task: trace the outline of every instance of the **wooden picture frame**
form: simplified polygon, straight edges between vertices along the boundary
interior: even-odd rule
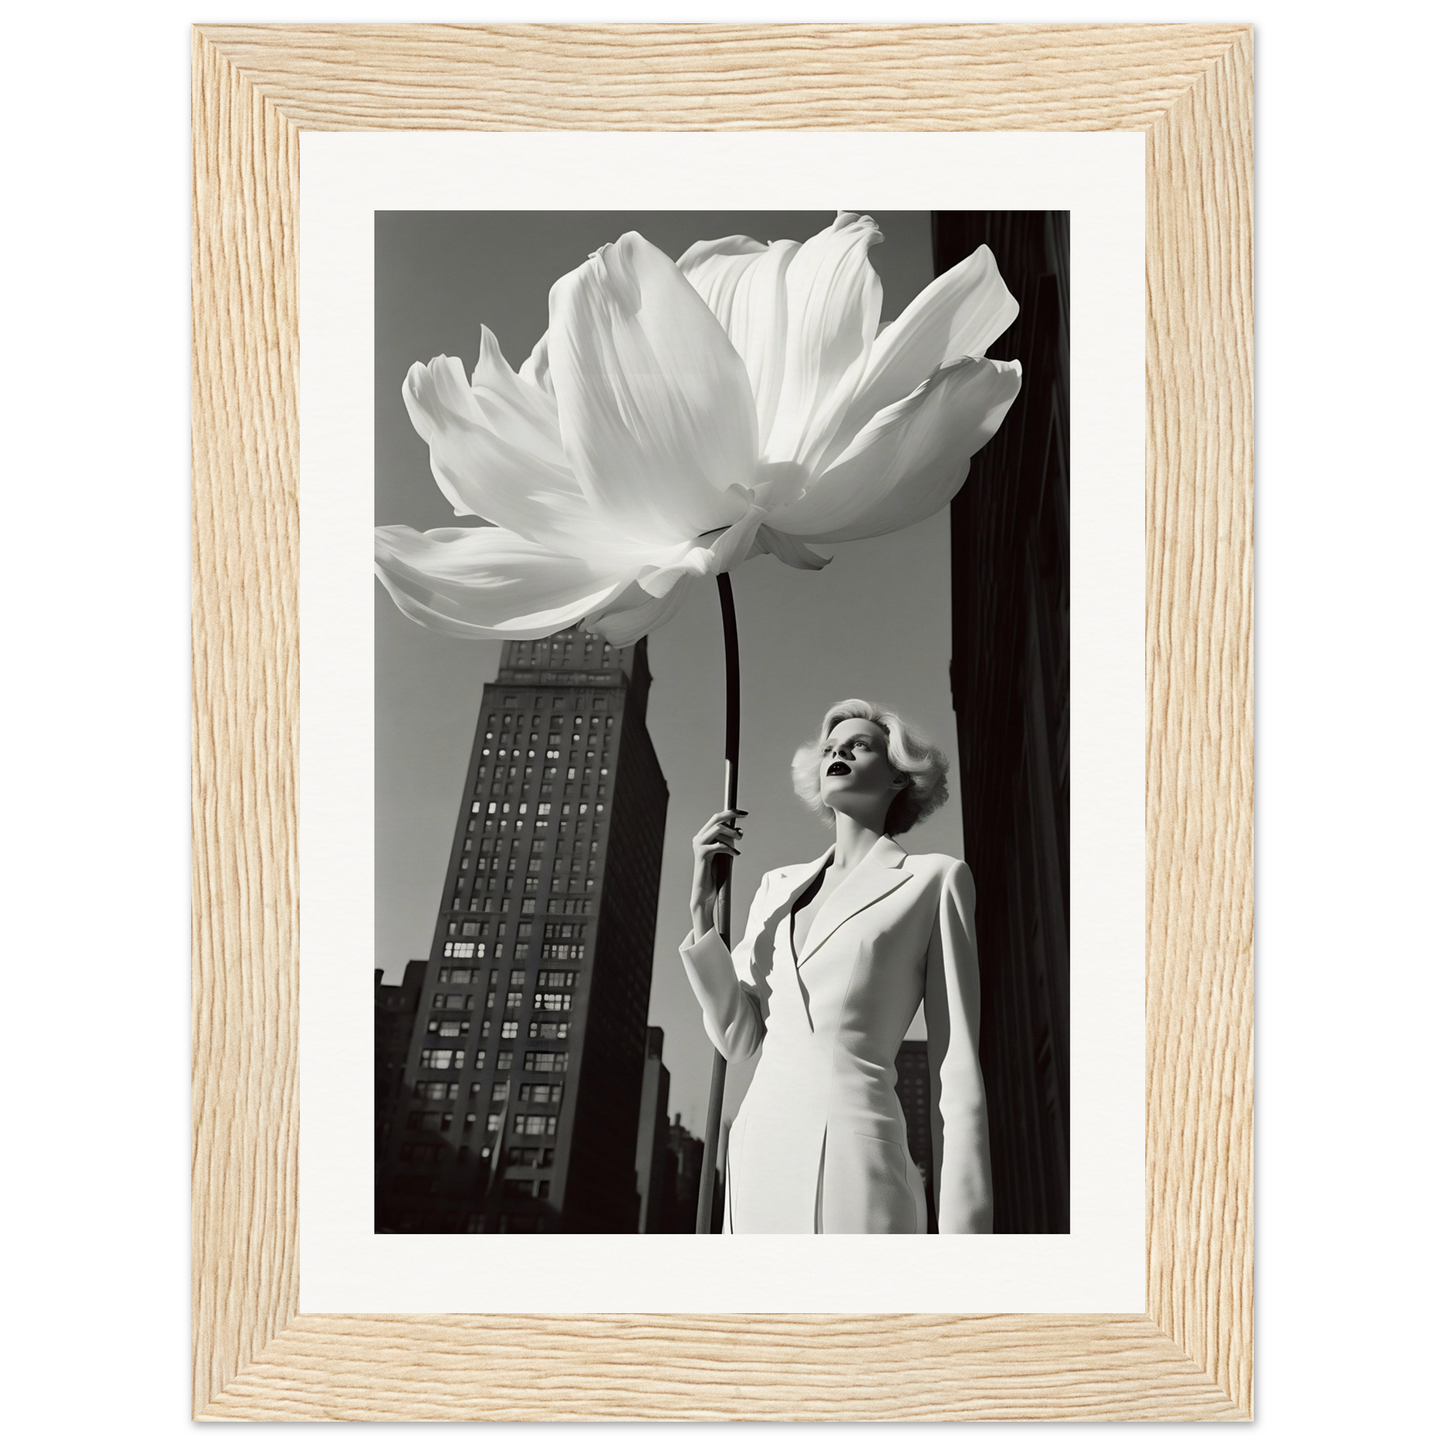
[[[1249,1419],[1252,1410],[1252,33],[1244,26],[203,26],[193,32],[193,467],[194,467],[194,1410],[197,1419],[766,1420]],[[1140,1315],[302,1315],[298,1313],[298,137],[303,129],[699,129],[1130,130],[1144,132],[1147,170],[1147,1312]]]

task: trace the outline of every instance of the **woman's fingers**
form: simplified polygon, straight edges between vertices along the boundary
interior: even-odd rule
[[[704,826],[706,828],[722,822],[747,816],[746,810],[726,809],[712,815]]]

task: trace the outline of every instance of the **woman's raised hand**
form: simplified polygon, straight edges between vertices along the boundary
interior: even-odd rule
[[[714,914],[718,891],[718,879],[714,861],[720,857],[734,858],[740,855],[736,842],[743,835],[736,821],[747,814],[744,810],[726,809],[713,815],[693,839],[694,867],[691,894],[691,909],[694,938],[700,940],[714,925]]]

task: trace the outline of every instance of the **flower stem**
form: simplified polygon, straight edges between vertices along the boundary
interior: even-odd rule
[[[725,675],[725,808],[736,809],[740,728],[740,671],[736,617],[730,576],[724,572],[717,575],[723,630]],[[696,1233],[709,1234],[713,1229],[713,1185],[720,1135],[727,1066],[722,1053],[714,1052],[696,1218]],[[716,860],[718,887],[715,924],[723,944],[730,947],[731,857],[723,853]]]

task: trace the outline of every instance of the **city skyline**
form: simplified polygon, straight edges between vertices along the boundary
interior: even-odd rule
[[[764,556],[734,572],[741,648],[743,712],[740,802],[750,811],[735,893],[743,915],[764,871],[818,857],[831,836],[791,793],[792,750],[814,732],[826,707],[844,696],[872,697],[908,716],[946,751],[957,775],[956,729],[949,687],[950,635],[948,527],[930,521],[892,536],[826,548],[834,559],[821,573],[803,574]],[[444,352],[475,361],[478,324],[486,322],[511,362],[523,360],[547,324],[547,290],[557,275],[627,229],[636,229],[674,256],[700,237],[741,233],[765,238],[812,235],[832,217],[814,213],[394,213],[378,215],[376,234],[376,521],[424,527],[457,524],[431,478],[426,445],[415,433],[402,404],[401,383],[411,363]],[[376,585],[377,949],[374,964],[398,981],[406,961],[427,949],[460,780],[483,687],[496,673],[502,644],[444,638],[404,618]],[[676,949],[687,931],[692,835],[722,802],[722,648],[716,596],[699,586],[669,623],[648,639],[654,681],[648,726],[671,789],[648,1021],[664,1029],[668,1038],[672,1112],[702,1132],[712,1055]],[[884,287],[884,320],[896,315],[933,278],[929,213],[875,213],[886,239],[869,253]],[[950,806],[908,836],[909,851],[965,852],[959,811]],[[752,1074],[749,1064],[730,1069],[725,1117],[734,1112]]]
[[[451,852],[391,1127],[378,1129],[377,1227],[396,1232],[626,1231],[637,1226],[638,1190],[633,1168],[667,788],[645,727],[650,678],[645,640],[620,649],[576,630],[507,645],[497,679],[483,693]]]

